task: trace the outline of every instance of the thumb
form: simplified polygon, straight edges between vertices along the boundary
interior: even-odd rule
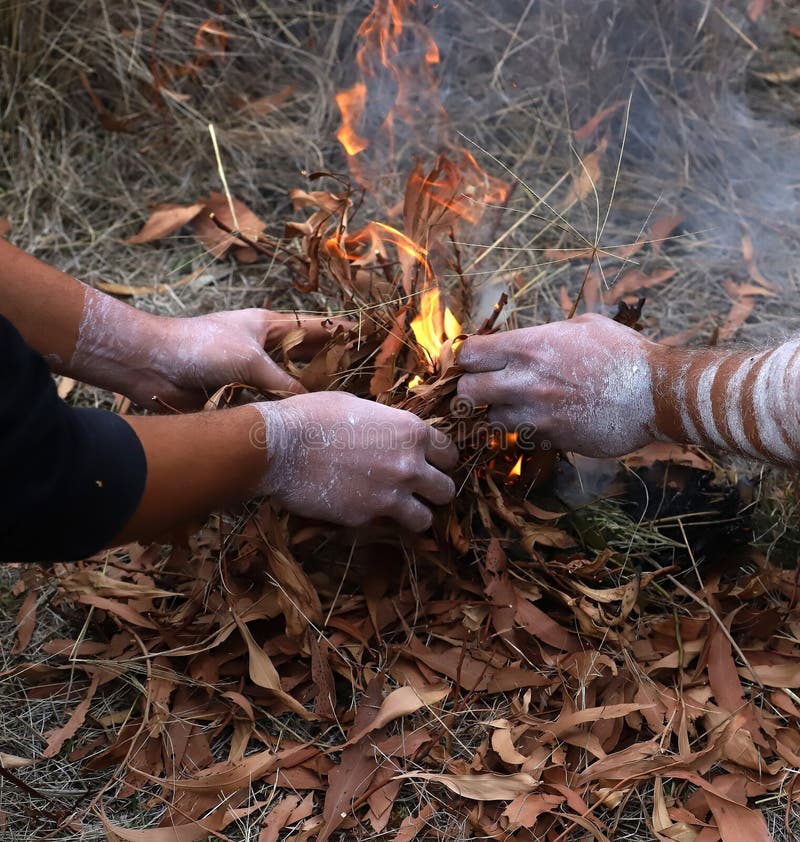
[[[287,392],[294,395],[303,394],[307,392],[304,386],[274,362],[266,353],[254,361],[248,373],[248,384],[264,392]]]

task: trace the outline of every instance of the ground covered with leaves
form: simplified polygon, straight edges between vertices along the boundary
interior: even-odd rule
[[[774,340],[797,328],[798,235],[796,126],[800,23],[781,2],[684,4],[582,3],[403,4],[408,30],[392,74],[370,76],[368,107],[351,128],[372,146],[360,158],[342,150],[337,94],[357,91],[370,62],[354,62],[372,3],[127,3],[43,1],[0,10],[2,215],[13,242],[135,305],[176,316],[248,305],[350,317],[356,321],[297,374],[309,388],[338,388],[409,409],[454,434],[462,447],[458,498],[419,539],[379,526],[356,533],[288,517],[261,502],[213,519],[182,546],[125,547],[79,564],[3,570],[0,619],[6,633],[0,687],[0,839],[93,839],[172,842],[206,839],[675,840],[701,842],[797,838],[800,822],[792,794],[800,758],[800,662],[795,485],[784,476],[678,448],[651,448],[619,462],[568,459],[476,436],[451,400],[458,370],[427,355],[410,324],[434,283],[465,333],[542,322],[587,309],[613,313],[649,297],[639,321],[648,336],[674,344]],[[64,380],[58,386],[69,401],[135,412],[119,397]],[[226,197],[207,123],[213,123],[233,204]],[[436,43],[440,61],[420,64]]]

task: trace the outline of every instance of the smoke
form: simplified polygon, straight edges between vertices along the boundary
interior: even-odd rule
[[[720,288],[724,279],[747,279],[742,257],[742,236],[751,237],[759,268],[781,292],[761,308],[756,324],[748,326],[748,338],[775,337],[786,323],[798,282],[800,160],[796,117],[785,97],[754,74],[769,54],[768,47],[785,34],[747,21],[741,4],[682,0],[507,0],[489,3],[444,1],[419,6],[441,49],[440,95],[452,125],[502,160],[541,193],[558,183],[565,171],[577,171],[576,153],[587,155],[604,135],[609,142],[598,187],[603,214],[615,185],[616,191],[604,238],[605,244],[634,239],[650,219],[673,212],[685,216],[679,239],[667,244],[662,255],[680,262],[681,278],[675,293],[695,301],[662,301],[663,318],[679,327],[687,306],[725,309],[730,305]],[[585,141],[574,142],[574,131],[608,106],[631,98],[627,124],[625,107],[618,108]],[[596,226],[594,199],[590,197],[570,212],[570,222],[591,238]],[[563,206],[569,180],[553,193],[552,204]],[[613,177],[619,154],[623,162],[616,186]],[[529,265],[536,256],[522,253],[518,262]]]

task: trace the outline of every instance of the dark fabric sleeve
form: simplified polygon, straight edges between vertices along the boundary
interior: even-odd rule
[[[146,460],[142,445],[132,428],[116,414],[100,410],[71,408],[59,398],[45,360],[25,343],[10,321],[0,318],[0,443],[0,561],[50,561],[82,559],[102,549],[120,532],[135,511],[145,488]]]

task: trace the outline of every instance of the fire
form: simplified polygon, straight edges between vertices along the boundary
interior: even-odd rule
[[[346,152],[351,179],[384,204],[387,218],[393,222],[402,213],[402,223],[395,227],[373,219],[356,232],[342,230],[324,245],[327,255],[348,263],[342,274],[374,271],[375,264],[399,293],[398,301],[416,301],[418,313],[409,325],[418,346],[410,364],[418,371],[437,372],[443,345],[461,335],[463,326],[441,298],[436,272],[452,258],[445,238],[456,240],[462,229],[478,225],[487,207],[503,201],[508,186],[484,172],[472,154],[448,138],[447,115],[439,95],[437,72],[441,57],[438,45],[420,13],[418,0],[374,0],[373,6],[357,30],[356,62],[358,74],[355,84],[335,95],[342,121],[336,137]],[[392,185],[412,155],[417,160],[406,182],[403,202]],[[428,170],[421,161],[432,152],[436,152],[436,163]],[[422,375],[412,376],[409,389],[421,384]]]
[[[412,320],[411,327],[418,344],[423,348],[432,364],[438,361],[442,347],[446,341],[455,339],[461,332],[461,325],[449,308],[442,306],[438,288],[431,288],[422,293],[420,301],[419,314]]]
[[[523,462],[523,457],[521,454],[518,459],[514,465],[511,469],[508,474],[508,479],[511,481],[521,476],[522,472]]]
[[[352,175],[363,187],[370,187],[384,165],[392,166],[395,148],[395,124],[400,124],[419,135],[429,132],[433,122],[446,120],[446,113],[438,97],[437,82],[433,71],[440,61],[439,49],[429,29],[413,15],[418,0],[375,0],[373,7],[357,30],[356,64],[361,78],[350,88],[339,93],[336,98],[343,122],[336,136],[347,153]],[[372,93],[376,100],[369,114],[381,125],[367,138],[362,126]],[[379,151],[378,160],[366,162],[362,153],[371,146]],[[384,112],[387,91],[392,100],[390,108]]]
[[[344,148],[349,156],[354,156],[365,150],[369,145],[368,141],[359,135],[356,127],[361,121],[367,97],[367,89],[365,84],[359,82],[349,90],[336,93],[336,101],[342,116],[342,125],[337,134],[337,138]]]

